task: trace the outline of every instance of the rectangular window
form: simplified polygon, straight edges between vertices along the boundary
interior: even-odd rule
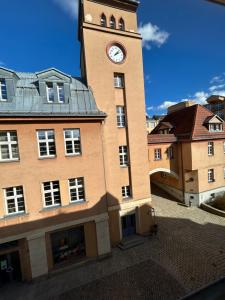
[[[174,158],[173,153],[173,147],[172,146],[168,148],[167,151],[167,158],[169,159],[173,159]]]
[[[81,202],[85,201],[85,195],[84,184],[84,180],[81,176],[80,178],[69,179],[69,183],[70,201],[73,202]]]
[[[225,166],[224,168],[224,180],[225,178]]]
[[[43,186],[44,206],[46,207],[57,206],[61,205],[60,189],[59,185],[59,181],[51,181],[49,182],[45,182],[44,181]]]
[[[38,143],[39,149],[39,156],[42,157],[54,157],[56,154],[55,139],[54,134],[54,130],[40,130],[38,131],[37,132]]]
[[[4,189],[4,193],[5,199],[7,215],[8,214],[25,213],[25,208],[24,199],[23,188],[22,186],[18,186],[16,187],[12,187]]]
[[[211,132],[219,132],[223,131],[223,125],[218,123],[213,123],[215,124],[209,124],[210,133]]]
[[[223,142],[223,149],[225,155],[225,142]]]
[[[114,74],[114,87],[117,88],[124,88],[124,76],[121,74]]]
[[[53,103],[54,101],[54,90],[53,83],[47,83],[46,90],[47,88],[47,98],[48,102]]]
[[[118,106],[116,107],[117,115],[117,127],[125,127],[125,113],[124,106]]]
[[[120,145],[119,150],[120,166],[127,166],[128,164],[128,155],[127,146],[121,146]]]
[[[17,135],[16,131],[0,131],[0,161],[15,160],[19,160],[19,155],[18,146]]]
[[[214,182],[215,181],[214,176],[214,169],[209,169],[208,172],[208,180],[209,184],[210,182]]]
[[[6,83],[5,79],[0,79],[0,101],[6,101],[7,99],[7,90]]]
[[[208,155],[210,156],[214,155],[214,143],[212,142],[208,142]]]
[[[161,153],[161,149],[159,148],[157,149],[155,149],[154,152],[154,159],[157,160],[161,160],[162,158]]]
[[[81,153],[81,147],[80,134],[80,130],[78,129],[65,129],[64,131],[64,135],[65,147],[66,155],[80,155]]]
[[[65,99],[64,86],[63,84],[57,84],[58,99],[59,103],[65,103]]]
[[[131,197],[131,195],[130,186],[123,186],[122,189],[122,196],[123,198],[127,198]]]

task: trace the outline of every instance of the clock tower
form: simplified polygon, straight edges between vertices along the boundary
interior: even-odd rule
[[[145,105],[142,52],[142,40],[137,28],[137,10],[139,2],[135,0],[81,0],[79,14],[79,37],[81,44],[81,72],[87,83],[92,89],[98,108],[106,113],[107,117],[102,127],[102,139],[104,154],[106,196],[108,208],[111,243],[115,246],[122,238],[135,233],[143,234],[149,231],[151,221],[149,213],[150,199],[150,185],[148,165],[147,141]]]

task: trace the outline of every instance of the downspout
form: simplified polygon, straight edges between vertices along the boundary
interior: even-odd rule
[[[182,190],[183,192],[183,201],[185,204],[185,186],[184,175],[183,160],[183,146],[182,142],[180,142],[181,146],[181,165],[182,177],[181,175],[183,188]]]

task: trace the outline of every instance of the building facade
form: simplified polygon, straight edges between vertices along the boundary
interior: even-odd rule
[[[223,121],[221,118],[214,114],[204,107],[188,102],[190,103],[180,103],[170,109],[168,114],[159,124],[148,137],[149,153],[149,165],[151,181],[172,195],[177,199],[188,204],[198,205],[213,198],[218,194],[225,192],[225,135]]]
[[[215,114],[217,115],[224,120],[225,112],[224,113],[225,108],[224,104],[225,100],[225,97],[217,95],[211,95],[206,101],[208,102],[204,106]]]
[[[141,38],[137,30],[137,15],[138,1],[122,1],[84,0],[80,2],[79,17],[79,39],[81,43],[81,68],[82,78],[78,79],[55,69],[50,69],[35,73],[22,73],[0,68],[0,285],[16,280],[29,280],[49,273],[68,263],[74,263],[111,254],[111,247],[118,245],[123,238],[133,234],[145,234],[149,232],[152,222],[150,212],[151,206],[147,149]]]

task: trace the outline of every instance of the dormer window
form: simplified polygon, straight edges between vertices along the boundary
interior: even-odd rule
[[[58,101],[60,103],[65,103],[65,98],[64,85],[62,84],[57,84]]]
[[[223,130],[223,124],[219,123],[213,123],[209,124],[209,131],[212,132],[222,132]]]
[[[160,129],[159,132],[159,134],[169,134],[169,129]]]
[[[46,90],[47,88],[47,100],[49,103],[53,103],[54,101],[54,92],[53,83],[47,83]]]
[[[116,27],[116,21],[114,17],[115,16],[111,16],[110,21],[110,28],[115,29]]]
[[[123,19],[121,18],[119,21],[119,30],[120,30],[124,31],[125,29],[125,24]]]
[[[0,101],[7,101],[7,92],[6,83],[5,79],[0,79]]]
[[[101,20],[101,25],[102,27],[106,27],[107,26],[106,17],[104,13],[101,15],[101,18],[100,22]]]

